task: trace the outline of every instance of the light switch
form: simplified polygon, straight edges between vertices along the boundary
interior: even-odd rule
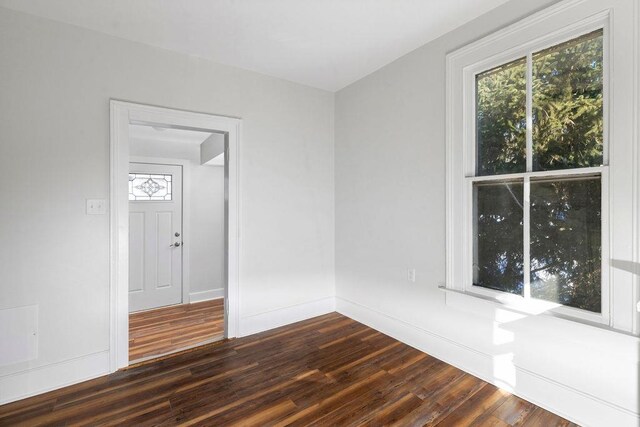
[[[87,199],[86,204],[86,213],[89,215],[101,215],[106,214],[106,199]]]

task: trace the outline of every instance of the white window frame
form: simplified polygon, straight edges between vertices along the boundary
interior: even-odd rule
[[[635,26],[633,5],[623,0],[565,0],[524,20],[447,55],[447,281],[444,289],[479,297],[530,314],[547,314],[634,333],[638,331],[638,317],[634,306],[638,295],[637,268],[627,269],[611,267],[614,260],[631,260],[638,263],[638,236],[630,236],[633,230],[638,230],[638,185],[626,185],[625,180],[632,182],[637,161],[637,130],[634,126],[632,103],[624,100],[622,95],[637,84],[626,66],[632,70],[638,48],[631,43],[623,44],[625,31],[633,34]],[[555,177],[596,173],[602,176],[602,311],[597,313],[473,285],[473,183],[478,181],[503,180],[511,178]],[[526,173],[476,177],[475,80],[477,74],[522,58],[527,59],[527,152],[532,153],[531,107],[532,54],[599,29],[603,29],[604,127],[603,166],[588,168],[532,172],[528,155]],[[525,249],[529,240],[528,212],[525,212]],[[624,117],[612,117],[612,111],[621,112]],[[530,261],[526,251],[525,262]]]

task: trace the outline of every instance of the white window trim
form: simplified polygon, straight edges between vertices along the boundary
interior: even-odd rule
[[[638,333],[638,318],[635,306],[639,294],[637,281],[639,240],[637,235],[638,205],[638,185],[634,181],[638,164],[637,139],[638,125],[633,113],[638,111],[637,77],[632,73],[637,65],[638,47],[632,42],[624,44],[625,34],[637,34],[637,12],[632,3],[621,0],[566,0],[450,54],[447,58],[447,263],[445,289],[478,297],[530,314],[548,314],[592,324],[598,324],[625,332]],[[604,165],[600,167],[544,172],[528,172],[525,176],[554,176],[594,172],[602,174],[603,225],[602,258],[602,313],[595,313],[482,288],[472,285],[472,185],[475,180],[506,179],[514,175],[475,178],[475,119],[475,98],[475,74],[526,56],[529,66],[532,53],[601,28],[604,30]],[[615,260],[629,261],[633,268],[616,268]],[[635,88],[633,102],[628,102],[630,88]],[[527,131],[527,149],[531,150],[530,131]],[[531,105],[526,105],[529,121]]]

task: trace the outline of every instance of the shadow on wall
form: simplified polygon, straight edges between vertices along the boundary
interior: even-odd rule
[[[640,276],[640,263],[635,263],[637,262],[630,261],[611,259],[611,267],[620,269]]]

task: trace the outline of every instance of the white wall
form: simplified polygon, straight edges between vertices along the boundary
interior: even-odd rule
[[[210,162],[211,160],[224,153],[225,147],[225,139],[224,135],[215,133],[210,136],[204,141],[200,145],[200,163],[202,164]]]
[[[218,166],[201,165],[201,145],[192,143],[159,141],[148,141],[132,138],[130,142],[130,156],[181,159],[189,161],[190,188],[184,190],[189,192],[189,205],[187,210],[189,217],[183,217],[183,221],[190,221],[190,235],[185,237],[185,244],[189,245],[189,263],[188,270],[189,292],[194,301],[224,296],[224,252],[225,248],[224,235],[224,167]]]
[[[39,317],[38,356],[32,360],[0,367],[0,402],[108,372],[109,337],[109,215],[85,215],[85,198],[109,198],[109,98],[243,118],[240,154],[240,327],[243,334],[330,309],[334,290],[333,122],[334,94],[225,66],[0,8],[0,195],[0,235],[6,244],[0,246],[0,309],[37,304]],[[296,308],[311,306],[311,311]]]
[[[638,338],[564,320],[542,317],[496,320],[496,316],[512,316],[506,312],[495,313],[492,306],[474,305],[453,295],[448,297],[450,306],[445,303],[445,293],[437,288],[445,282],[445,54],[555,2],[547,0],[515,0],[420,48],[346,88],[336,93],[336,286],[338,311],[362,321],[481,377],[516,392],[529,400],[586,425],[638,425]],[[407,268],[416,268],[416,283],[407,281]]]
[[[211,297],[224,295],[224,264],[225,260],[224,227],[224,167],[199,165],[199,158],[191,161],[191,189],[190,196],[191,200],[190,219],[190,273],[189,277],[191,298],[200,300]]]

